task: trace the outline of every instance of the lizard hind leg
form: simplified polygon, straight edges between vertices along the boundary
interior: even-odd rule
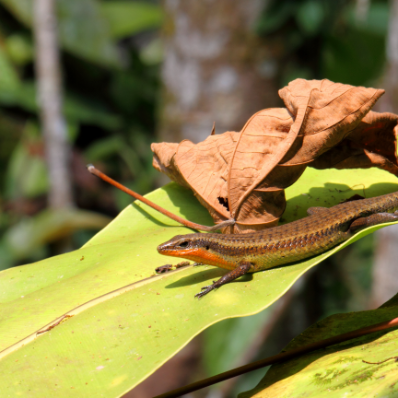
[[[398,212],[392,213],[385,213],[379,213],[373,214],[367,217],[362,217],[357,219],[352,222],[349,228],[350,232],[355,233],[367,227],[393,221],[398,221]]]
[[[249,271],[253,266],[253,264],[249,262],[242,262],[239,266],[226,274],[218,280],[213,282],[213,284],[208,286],[203,287],[201,292],[194,296],[200,298],[202,297],[211,291],[215,289],[244,275],[249,272]]]

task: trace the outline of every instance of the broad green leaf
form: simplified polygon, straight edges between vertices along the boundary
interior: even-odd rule
[[[6,54],[0,46],[0,91],[4,89],[4,90],[9,91],[17,90],[19,88],[20,82],[18,75],[16,71],[11,63],[8,58]]]
[[[396,382],[398,375],[398,369],[394,358],[381,364],[369,364],[362,362],[380,362],[397,355],[398,349],[398,330],[378,332],[307,354],[281,364],[272,366],[256,388],[251,391],[240,394],[239,398],[256,397],[326,397],[330,398],[339,397],[395,397],[398,393]],[[295,339],[285,349],[290,350],[307,344],[382,322],[398,317],[398,295],[378,309],[374,310],[334,315],[316,323]]]
[[[162,12],[160,7],[150,3],[113,0],[114,1],[101,3],[101,9],[105,18],[108,20],[112,37],[120,39],[121,38],[135,34],[148,29],[159,28],[161,25],[163,18]]]
[[[92,62],[110,66],[118,65],[118,55],[115,46],[111,40],[108,23],[101,13],[100,5],[97,0],[60,0],[56,2],[57,7],[58,27],[61,46],[65,49],[76,55]],[[17,18],[27,26],[32,27],[33,22],[32,11],[33,0],[1,0],[1,3]]]
[[[0,351],[0,373],[8,376],[0,379],[0,389],[5,396],[28,395],[32,397],[52,394],[58,397],[76,396],[117,397],[129,390],[152,373],[205,328],[223,319],[251,315],[266,308],[284,294],[303,273],[343,247],[380,227],[372,227],[362,231],[340,246],[307,261],[254,274],[223,287],[199,300],[192,297],[205,285],[224,274],[224,270],[208,266],[183,268],[165,275],[154,276],[154,268],[171,260],[157,254],[156,246],[175,235],[191,232],[142,204],[135,203],[128,207],[110,224],[79,250],[32,264],[0,272]],[[370,197],[396,191],[396,177],[376,169],[369,170],[321,171],[307,169],[300,180],[287,190],[288,205],[284,218],[285,222],[305,216],[306,209],[311,206],[330,206],[357,193]],[[173,183],[150,194],[150,199],[169,210],[196,222],[210,224],[210,217],[189,192]],[[57,326],[41,334],[35,334],[52,323]],[[58,324],[64,314],[74,315]]]

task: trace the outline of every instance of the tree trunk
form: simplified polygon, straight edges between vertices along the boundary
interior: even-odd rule
[[[38,100],[40,111],[41,122],[44,138],[49,178],[49,187],[48,203],[50,208],[60,209],[69,207],[73,205],[70,172],[69,167],[70,149],[67,140],[66,126],[62,113],[62,96],[59,52],[57,42],[57,24],[54,0],[34,0],[34,29],[36,53],[36,73],[38,89]]]
[[[276,50],[267,45],[254,33],[253,26],[264,6],[264,0],[243,1],[217,0],[193,1],[165,0],[166,21],[164,31],[165,55],[163,70],[164,91],[160,125],[160,138],[165,141],[178,142],[185,138],[198,142],[204,140],[211,132],[214,121],[217,133],[234,130],[239,131],[252,114],[262,109],[279,105],[277,76]]]

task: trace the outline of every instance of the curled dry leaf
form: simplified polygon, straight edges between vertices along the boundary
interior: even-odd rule
[[[164,143],[156,144],[152,144],[151,148],[154,153],[154,167],[159,170],[165,172],[171,179],[184,186],[188,186],[192,189],[199,200],[208,210],[216,223],[224,221],[231,218],[227,203],[228,192],[227,187],[228,176],[231,159],[239,137],[239,133],[233,132],[227,132],[220,135],[211,135],[204,141],[196,145],[186,139],[179,144],[170,144]],[[171,145],[175,145],[174,151],[170,151]]]
[[[178,144],[161,143],[152,145],[155,168],[165,173],[173,180],[192,189],[199,200],[209,211],[216,224],[231,218],[236,220],[236,225],[224,228],[223,233],[250,232],[276,225],[286,206],[284,189],[294,183],[309,165],[316,168],[358,168],[379,167],[398,176],[398,160],[396,154],[397,115],[389,113],[378,113],[369,111],[385,90],[347,85],[326,81],[296,79],[278,92],[287,107],[262,110],[251,117],[240,133],[232,132],[210,136],[198,145],[186,140]]]

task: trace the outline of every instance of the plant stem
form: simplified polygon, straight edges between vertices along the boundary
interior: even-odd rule
[[[227,220],[221,223],[211,227],[202,225],[195,223],[189,221],[178,216],[174,214],[154,203],[142,196],[119,183],[100,171],[91,164],[87,166],[89,172],[93,174],[112,185],[126,193],[145,204],[158,211],[164,215],[185,226],[192,229],[210,232],[215,231],[224,227],[235,224],[235,220]]]

